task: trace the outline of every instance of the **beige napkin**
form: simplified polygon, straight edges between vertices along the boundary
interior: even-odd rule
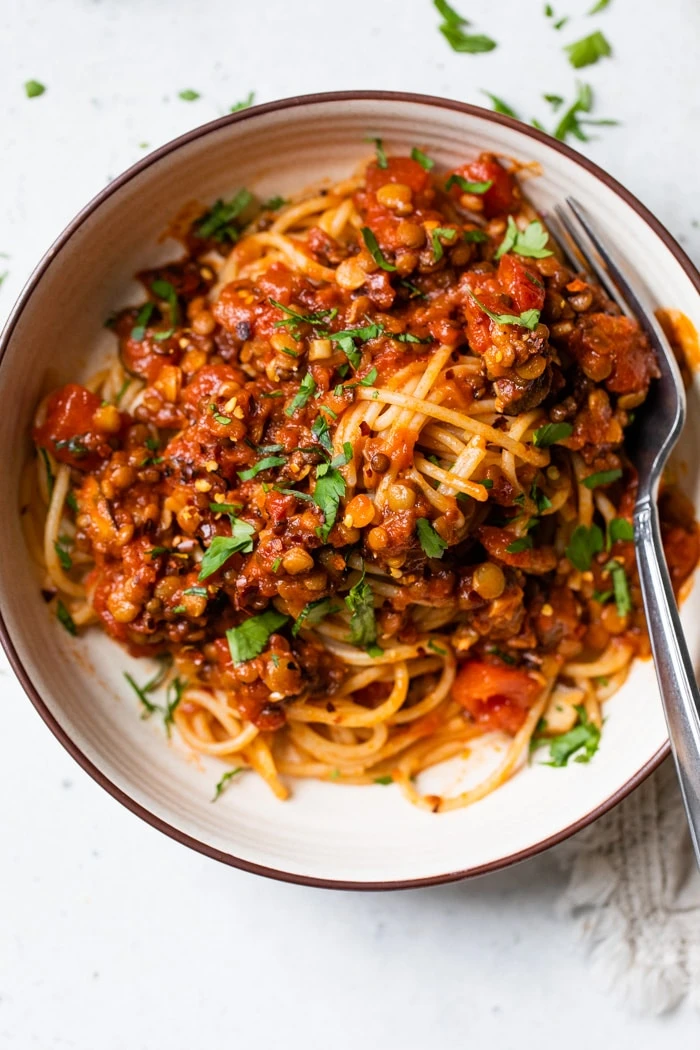
[[[594,978],[641,1014],[661,1014],[678,1005],[687,995],[700,1010],[700,875],[696,867],[673,766],[670,758],[618,807],[561,847],[560,857],[572,874],[561,904],[562,913],[575,917],[582,940],[589,948]]]

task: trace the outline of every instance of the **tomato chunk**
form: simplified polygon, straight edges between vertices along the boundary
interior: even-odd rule
[[[484,203],[484,214],[489,218],[507,214],[514,209],[516,203],[515,192],[515,184],[513,178],[493,155],[484,152],[476,161],[454,169],[454,173],[460,175],[470,182],[491,182],[489,189],[481,195]],[[453,186],[449,192],[458,199],[463,191],[457,186]]]
[[[476,722],[490,730],[500,730],[513,735],[521,728],[529,710],[535,702],[542,689],[541,683],[526,671],[477,660],[473,660],[464,664],[459,671],[452,688],[453,698],[470,713]]]
[[[527,264],[517,256],[506,253],[500,259],[498,271],[498,279],[501,286],[512,299],[515,306],[514,313],[519,314],[534,308],[541,311],[545,298],[545,291],[543,281],[534,266]]]
[[[34,430],[33,437],[37,445],[48,449],[58,461],[83,470],[95,469],[101,459],[109,457],[112,451],[103,434],[98,432],[94,420],[95,412],[100,408],[101,402],[99,397],[79,384],[71,383],[55,391],[48,399],[45,421]]]

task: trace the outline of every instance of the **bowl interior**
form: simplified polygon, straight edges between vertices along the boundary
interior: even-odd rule
[[[380,134],[389,150],[400,152],[418,145],[445,166],[485,149],[541,163],[542,174],[527,181],[528,194],[545,215],[551,204],[572,193],[588,207],[645,280],[655,305],[680,308],[700,330],[700,302],[690,274],[638,212],[596,174],[544,142],[482,113],[446,108],[419,99],[357,98],[315,101],[252,112],[205,129],[131,170],[88,211],[47,261],[14,320],[0,368],[0,452],[6,497],[0,505],[0,607],[14,651],[55,730],[75,747],[103,778],[154,819],[224,858],[297,878],[366,884],[439,878],[496,866],[559,835],[604,805],[648,764],[665,744],[666,730],[650,662],[636,664],[625,687],[607,704],[603,742],[593,763],[557,770],[536,763],[473,808],[434,817],[412,808],[393,787],[354,787],[306,782],[294,783],[292,801],[282,805],[255,776],[245,776],[212,806],[213,787],[225,767],[218,762],[194,761],[177,741],[167,742],[159,725],[139,720],[138,703],[122,677],[126,669],[142,680],[148,670],[95,630],[75,641],[47,613],[22,536],[15,497],[28,450],[28,428],[36,402],[50,385],[90,373],[116,343],[102,323],[113,308],[139,300],[132,273],[176,253],[177,245],[158,240],[174,214],[191,200],[210,201],[246,185],[263,197],[292,194],[325,177],[345,176],[370,152],[364,137]],[[700,596],[692,591],[682,610],[694,658],[700,656],[700,633],[692,627],[700,611]],[[700,506],[696,458],[680,449],[679,460],[683,486]],[[697,448],[698,414],[691,403],[685,449]]]

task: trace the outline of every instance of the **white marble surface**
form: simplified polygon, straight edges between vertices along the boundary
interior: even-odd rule
[[[588,966],[569,922],[556,918],[555,903],[565,880],[554,853],[496,876],[456,887],[382,895],[322,892],[258,880],[191,853],[142,824],[108,797],[73,763],[43,726],[0,657],[0,694],[6,738],[0,763],[0,1049],[178,1050],[222,1044],[400,1050],[495,1045],[501,1050],[546,1046],[583,1050],[599,1032],[618,1050],[659,1048],[697,1040],[697,1016],[684,1009],[669,1018],[639,1020],[591,985]],[[623,126],[603,129],[584,151],[632,188],[700,260],[700,106],[696,48],[700,25],[698,0],[616,0],[596,19],[583,17],[592,0],[567,0],[560,13],[578,14],[560,34],[544,20],[541,0],[457,0],[457,6],[501,45],[489,55],[453,55],[437,31],[438,18],[428,0],[302,0],[268,0],[264,5],[221,0],[2,0],[0,22],[3,155],[0,167],[0,253],[0,271],[10,271],[0,291],[0,316],[5,316],[35,262],[73,214],[112,177],[150,148],[220,113],[254,89],[260,102],[301,92],[358,87],[413,89],[479,102],[479,88],[494,90],[523,111],[552,123],[542,92],[572,96],[574,76],[559,48],[599,25],[609,35],[616,57],[582,72],[596,89],[596,115],[620,118]],[[34,77],[49,88],[42,98],[26,100],[21,84]],[[182,102],[176,93],[189,86],[203,94],[198,102]]]

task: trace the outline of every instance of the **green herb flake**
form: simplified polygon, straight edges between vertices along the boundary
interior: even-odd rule
[[[362,573],[358,581],[353,585],[345,599],[345,603],[351,614],[350,627],[350,641],[353,645],[367,649],[376,646],[377,640],[377,629],[374,608],[374,596],[371,586],[366,580],[366,571],[363,563]]]
[[[295,330],[299,323],[303,323],[322,328],[337,315],[337,308],[319,311],[309,314],[302,314],[290,307],[283,304],[277,300],[270,298],[269,303],[286,314],[284,318],[274,322],[274,327],[287,327],[291,330]]]
[[[178,95],[179,98],[184,101],[193,101],[197,100],[201,97],[200,93],[192,89],[184,89],[179,92]]]
[[[565,552],[566,556],[576,569],[582,572],[589,570],[594,556],[602,551],[604,547],[603,535],[601,529],[595,524],[589,527],[580,524],[574,531]]]
[[[463,231],[463,239],[468,243],[485,243],[489,241],[489,237],[487,233],[479,229],[469,229]]]
[[[382,139],[378,137],[368,137],[366,141],[374,143],[376,154],[376,163],[378,168],[385,170],[388,168],[388,160],[383,145]]]
[[[56,606],[56,614],[57,618],[66,631],[73,636],[77,636],[77,627],[65,604],[59,599]]]
[[[611,56],[612,50],[609,43],[602,32],[597,31],[585,37],[568,45],[564,49],[572,66],[577,69],[594,64],[601,58]]]
[[[339,470],[330,464],[326,463],[318,466],[316,472],[316,482],[312,498],[323,514],[324,523],[317,531],[321,539],[325,542],[335,522],[340,501],[345,496],[346,488],[345,480]]]
[[[169,281],[162,279],[155,279],[151,285],[151,290],[153,294],[163,301],[167,303],[171,326],[177,326],[180,322],[180,311],[178,297],[175,287]],[[166,337],[166,333],[158,333],[161,339]],[[168,334],[172,334],[172,330]]]
[[[317,389],[317,385],[310,371],[302,379],[299,390],[290,405],[285,408],[285,414],[289,417],[293,416],[296,411],[304,407],[315,393]]]
[[[597,0],[599,1],[586,13],[590,16],[594,15],[604,10],[609,4],[612,0]]]
[[[226,631],[226,636],[229,648],[234,664],[246,662],[259,655],[264,649],[270,635],[288,622],[289,617],[273,609],[249,618],[239,625]]]
[[[435,161],[433,160],[418,148],[414,147],[411,151],[411,158],[419,164],[425,171],[431,171],[435,165]]]
[[[70,490],[66,497],[66,503],[71,510],[75,513],[79,512],[78,511],[78,505],[77,498],[74,491]]]
[[[200,566],[198,580],[203,581],[219,570],[234,553],[251,553],[253,548],[254,527],[247,522],[231,517],[232,536],[215,536],[206,550]]]
[[[627,577],[624,566],[615,559],[611,559],[605,566],[605,569],[610,572],[612,577],[614,597],[618,613],[622,618],[632,611],[632,604]]]
[[[441,238],[452,242],[455,238],[457,233],[456,229],[437,227],[431,230],[431,238],[433,254],[435,262],[439,261],[443,258],[444,250]],[[406,339],[403,341],[414,341],[414,339]],[[414,337],[416,342],[422,341]]]
[[[212,239],[220,243],[224,242],[235,243],[238,239],[240,231],[236,221],[252,203],[254,197],[247,189],[241,188],[230,201],[226,201],[220,198],[214,204],[195,224],[195,231],[198,237],[205,240]]]
[[[381,785],[385,786],[394,783],[392,775],[385,775],[374,778],[374,784]]]
[[[334,602],[332,598],[328,597],[323,597],[307,604],[302,610],[295,622],[292,628],[292,633],[295,637],[303,627],[308,628],[321,622],[324,618],[337,612],[341,611],[341,606]]]
[[[573,426],[565,422],[560,423],[548,423],[535,430],[533,434],[533,442],[536,447],[545,448],[570,437],[573,432]]]
[[[25,93],[27,98],[35,98],[44,94],[47,89],[42,83],[31,78],[30,80],[26,81],[24,85]]]
[[[421,547],[428,558],[432,558],[441,559],[448,545],[446,542],[437,532],[430,521],[424,517],[420,517],[416,523],[416,530]]]
[[[633,525],[627,520],[623,518],[613,518],[608,525],[608,549],[615,541],[634,541],[634,532]]]
[[[513,252],[524,257],[541,258],[550,256],[554,253],[546,247],[549,238],[548,234],[540,222],[536,220],[529,223],[524,232],[519,229],[512,216],[508,216],[508,221],[506,233],[494,256],[495,259],[500,259],[502,255],[508,252]]]
[[[575,762],[586,763],[590,761],[598,749],[601,735],[600,730],[594,723],[589,720],[583,705],[577,705],[578,724],[568,732],[553,738],[544,738],[538,737],[535,742],[535,747],[545,743],[549,745],[550,761],[545,764],[555,768],[565,767],[568,763],[569,759],[573,757]]]
[[[506,552],[510,554],[517,554],[533,547],[533,540],[530,535],[526,535],[515,540],[506,547]]]
[[[54,549],[58,557],[61,568],[65,571],[69,571],[72,567],[72,559],[67,550],[63,547],[59,541],[54,542]]]
[[[224,773],[223,775],[216,785],[214,795],[210,801],[215,803],[218,799],[227,788],[233,778],[244,771],[244,767],[238,766]]]
[[[520,325],[532,331],[537,327],[540,317],[540,311],[536,309],[532,309],[525,311],[519,315],[505,314],[494,313],[482,304],[472,292],[470,292],[471,297],[477,304],[482,311],[493,321],[501,325]]]
[[[604,471],[592,474],[583,479],[583,484],[586,488],[591,489],[610,484],[622,477],[622,469],[612,469],[607,471]]]
[[[435,641],[431,639],[428,643],[427,648],[439,655],[443,656],[447,655],[447,650],[438,645]]]
[[[548,102],[552,107],[556,111],[565,101],[563,97],[555,94],[544,94],[543,96],[544,100]]]
[[[215,421],[221,425],[226,426],[230,425],[232,421],[232,417],[225,416],[219,413],[216,404],[211,403],[209,407],[213,417]]]
[[[492,180],[484,181],[470,181],[460,175],[455,173],[448,178],[444,187],[448,191],[455,185],[459,187],[463,193],[481,195],[487,192],[493,184]]]
[[[187,588],[183,591],[183,595],[188,595],[204,597],[208,597],[208,592],[206,587],[200,587],[195,585]]]
[[[388,262],[385,258],[378,244],[376,237],[370,228],[366,226],[361,228],[361,234],[366,247],[376,264],[382,269],[388,272],[392,272],[396,270],[396,266]]]
[[[497,44],[493,39],[483,34],[467,34],[460,26],[445,22],[438,27],[440,31],[454,51],[460,53],[476,54],[489,52],[496,48]]]
[[[482,93],[490,99],[492,104],[492,109],[496,112],[510,117],[514,119],[520,119],[518,115],[514,109],[502,99],[488,91],[482,91]]]
[[[229,112],[234,113],[248,108],[253,105],[255,97],[255,92],[251,90],[245,98],[231,106]]]
[[[285,457],[272,455],[264,457],[251,467],[243,471],[239,471],[238,475],[241,481],[247,481],[257,476],[260,472],[275,467],[284,465],[286,461]]]

